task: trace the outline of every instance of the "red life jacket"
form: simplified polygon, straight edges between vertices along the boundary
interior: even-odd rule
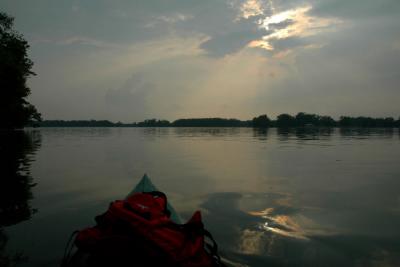
[[[196,211],[190,220],[185,224],[177,224],[170,220],[166,196],[160,192],[151,192],[149,193],[137,193],[124,200],[118,200],[113,202],[105,213],[96,217],[97,225],[78,232],[75,243],[79,251],[88,253],[92,259],[93,266],[107,266],[111,264],[116,267],[115,262],[125,265],[128,260],[131,264],[125,266],[168,266],[191,267],[201,267],[222,266],[215,242],[203,226],[200,212]],[[205,244],[205,236],[211,238],[213,245]],[[96,261],[95,256],[102,259]],[[108,264],[104,262],[112,260]]]

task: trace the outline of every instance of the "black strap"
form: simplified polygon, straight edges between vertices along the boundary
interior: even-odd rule
[[[213,259],[216,266],[224,267],[225,265],[222,263],[221,258],[218,252],[218,246],[215,240],[209,231],[205,229],[203,229],[204,236],[211,240],[212,242],[212,244],[211,245],[206,242],[205,243],[206,248],[210,251],[209,252],[210,255]]]
[[[71,258],[72,251],[74,247],[74,243],[71,241],[73,241],[75,236],[80,232],[78,231],[74,231],[70,236],[70,237],[67,243],[64,251],[64,255],[61,263],[61,267],[65,267],[68,266],[69,263]]]

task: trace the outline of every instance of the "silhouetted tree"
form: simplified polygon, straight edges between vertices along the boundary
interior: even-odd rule
[[[319,117],[319,120],[320,126],[330,127],[334,127],[338,124],[336,122],[332,117],[328,116],[323,116]]]
[[[39,127],[253,127],[257,128],[276,127],[280,128],[295,127],[305,127],[309,126],[322,127],[348,127],[367,128],[380,127],[385,128],[400,127],[400,118],[396,120],[390,117],[384,118],[354,117],[342,116],[337,122],[331,116],[322,116],[315,114],[311,114],[300,112],[295,116],[287,114],[278,115],[277,120],[270,120],[267,115],[261,115],[250,120],[245,120],[218,118],[197,118],[179,119],[173,122],[166,120],[150,119],[139,122],[127,123],[118,122],[116,123],[106,120],[73,120],[69,121],[59,120],[46,120],[39,123]]]
[[[322,116],[315,114],[310,114],[302,112],[299,112],[295,117],[296,122],[296,126],[301,127],[309,126],[328,127],[332,127],[336,126],[336,123],[331,117],[327,116]]]
[[[170,122],[166,120],[149,119],[141,122],[136,123],[136,126],[139,127],[166,127],[170,126]]]
[[[309,126],[318,126],[319,124],[319,116],[314,114],[309,114],[302,112],[300,112],[295,116],[296,126],[300,127]]]
[[[69,121],[59,120],[46,120],[39,123],[40,128],[41,127],[120,127],[125,126],[125,125],[119,122],[117,123],[113,123],[107,120],[73,120]]]
[[[294,117],[288,114],[279,114],[281,115],[277,116],[276,125],[278,127],[292,127],[296,126],[296,121]]]
[[[179,119],[173,122],[171,126],[178,127],[245,127],[249,126],[247,121],[241,121],[237,119],[233,119],[213,118],[195,118],[191,119]]]
[[[29,46],[26,40],[18,33],[12,29],[13,23],[13,18],[4,13],[0,12],[0,114],[1,128],[21,128],[28,124],[28,123],[41,120],[41,116],[33,105],[27,102],[26,98],[30,93],[30,89],[26,86],[26,81],[28,77],[35,74],[31,70],[33,63],[27,56],[27,51]]]
[[[271,125],[271,121],[268,117],[267,115],[260,115],[260,116],[253,118],[252,123],[253,127],[259,128],[263,128],[270,127]]]
[[[396,127],[396,122],[393,118],[389,117],[385,118],[381,118],[361,117],[355,117],[341,116],[338,123],[340,127],[355,127],[366,128],[381,127],[385,128],[392,127]]]

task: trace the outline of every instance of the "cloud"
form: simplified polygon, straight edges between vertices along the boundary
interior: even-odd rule
[[[264,7],[262,2],[258,0],[247,0],[240,6],[240,10],[239,19],[241,18],[248,19],[251,17],[263,15],[265,11]]]
[[[251,30],[244,31],[232,32],[220,34],[209,38],[210,39],[201,44],[201,48],[207,51],[209,56],[222,57],[228,54],[231,54],[237,52],[245,47],[252,40],[257,36],[262,37],[261,33],[258,33]]]
[[[56,44],[65,45],[85,45],[92,46],[100,48],[116,48],[120,46],[118,44],[100,40],[93,38],[82,36],[74,36],[60,40],[54,41]]]
[[[137,102],[141,103],[145,103],[146,97],[151,90],[154,89],[154,85],[148,82],[143,81],[140,75],[136,74],[133,74],[132,77],[127,80],[124,85],[119,88],[115,89],[109,89],[106,94],[106,102],[111,105],[118,106],[125,105],[127,104],[132,105]]]
[[[335,26],[342,22],[335,18],[322,18],[309,15],[310,10],[313,8],[309,4],[308,6],[300,7],[288,10],[274,14],[259,21],[260,27],[270,32],[262,37],[260,40],[256,40],[249,43],[249,47],[259,47],[268,50],[274,50],[273,41],[291,38],[292,40],[295,38],[301,38],[314,35],[334,29]]]
[[[400,2],[397,0],[383,0],[379,1],[371,0],[364,0],[361,2],[357,0],[315,0],[314,3],[315,8],[312,11],[313,14],[319,16],[333,16],[354,21],[363,20],[367,20],[384,16],[385,17],[398,17],[400,10]]]
[[[397,50],[400,51],[400,40],[396,40],[392,42],[392,48],[393,50]]]
[[[201,46],[206,50],[210,56],[222,57],[237,52],[246,47],[253,48],[260,48],[272,52],[265,56],[280,52],[277,42],[286,39],[292,40],[284,43],[288,46],[292,42],[297,44],[293,47],[287,47],[287,49],[293,49],[298,47],[298,43],[303,42],[305,47],[320,47],[324,46],[315,39],[316,43],[306,43],[312,39],[305,39],[305,37],[314,36],[336,30],[343,21],[335,17],[327,17],[313,15],[311,12],[314,7],[310,4],[296,4],[296,1],[286,1],[285,4],[276,5],[272,0],[268,1],[258,0],[249,0],[243,1],[233,0],[228,2],[232,9],[236,11],[236,15],[232,20],[231,25],[223,30],[223,34],[219,33],[209,33],[210,39]],[[297,41],[294,39],[303,39]]]
[[[208,41],[201,47],[211,56],[220,57],[237,52],[247,46],[273,50],[274,48],[273,42],[279,37],[322,33],[328,28],[326,24],[331,21],[323,16],[311,15],[310,4],[308,5],[300,4],[296,1],[248,0],[244,1],[240,0],[218,1],[205,0],[200,2],[189,0],[185,4],[176,0],[172,0],[165,3],[158,3],[142,1],[138,1],[133,4],[128,1],[123,1],[116,6],[105,2],[95,7],[89,3],[79,3],[79,12],[71,12],[70,16],[62,16],[52,24],[48,24],[40,26],[53,34],[42,39],[54,40],[64,45],[69,44],[99,47],[104,47],[154,40],[173,34],[182,36],[199,35],[208,36]],[[73,33],[69,32],[66,25],[77,30]],[[76,9],[72,3],[68,10]]]
[[[147,108],[148,100],[148,96],[153,93],[156,89],[155,85],[152,82],[144,81],[140,74],[133,74],[121,87],[114,89],[109,89],[106,93],[105,100],[111,110],[118,113],[125,112],[128,110],[136,116],[145,116]]]
[[[170,15],[168,16],[164,15],[156,17],[150,22],[144,25],[145,28],[152,28],[160,24],[174,24],[179,22],[183,22],[189,20],[193,18],[193,16],[189,14],[175,13],[177,14]]]
[[[72,36],[68,37],[54,39],[37,37],[36,37],[30,42],[35,45],[40,44],[51,44],[63,46],[72,46],[70,45],[79,46],[86,46],[98,48],[107,48],[112,49],[116,48],[120,48],[124,47],[120,44],[98,39],[93,38],[85,36]]]

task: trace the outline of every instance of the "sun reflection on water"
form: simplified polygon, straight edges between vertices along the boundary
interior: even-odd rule
[[[249,255],[266,255],[276,256],[283,251],[281,247],[282,243],[281,241],[288,238],[295,241],[308,241],[309,239],[299,223],[292,217],[288,215],[274,215],[275,209],[270,207],[260,211],[250,211],[246,214],[262,218],[263,222],[258,223],[255,228],[251,229],[246,228],[241,231],[240,235],[238,248],[241,253]]]
[[[274,208],[268,208],[262,211],[257,211],[249,212],[247,213],[251,215],[260,217],[266,220],[264,223],[259,225],[259,229],[264,230],[280,235],[292,238],[302,239],[307,240],[308,238],[306,237],[305,232],[295,220],[291,217],[287,215],[272,215]]]

